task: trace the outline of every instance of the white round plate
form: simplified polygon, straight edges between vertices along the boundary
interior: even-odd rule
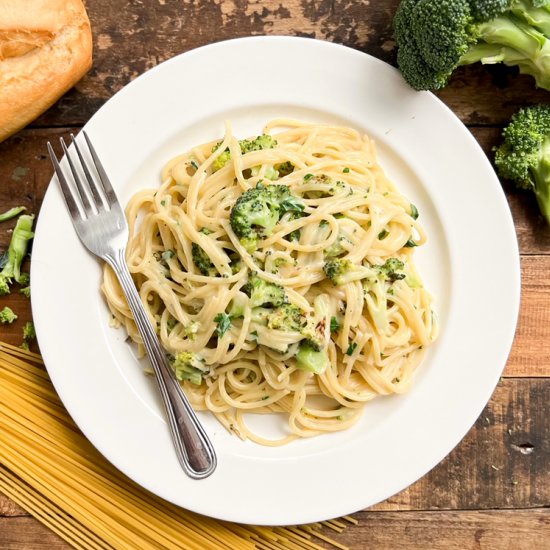
[[[138,189],[157,186],[163,162],[195,145],[222,136],[224,119],[232,120],[234,133],[242,138],[261,133],[264,124],[272,118],[291,117],[315,122],[351,125],[376,139],[382,165],[402,193],[417,206],[430,241],[416,252],[421,275],[433,294],[442,329],[438,342],[430,349],[408,395],[379,398],[367,405],[361,421],[348,431],[297,441],[280,448],[266,448],[229,435],[208,412],[199,414],[217,450],[219,466],[210,478],[198,482],[187,478],[177,463],[154,381],[145,375],[122,331],[109,328],[109,314],[100,291],[101,264],[84,249],[73,230],[56,183],[48,189],[38,221],[32,259],[32,307],[40,345],[51,379],[70,414],[98,450],[125,474],[150,491],[185,508],[216,518],[252,524],[296,524],[316,521],[351,513],[386,499],[420,478],[446,456],[468,431],[491,396],[506,361],[515,331],[520,291],[519,259],[513,222],[501,187],[487,158],[469,132],[445,105],[429,93],[412,91],[394,68],[366,54],[326,42],[290,37],[255,37],[216,43],[173,58],[136,79],[107,102],[85,126],[124,205]],[[270,420],[264,416],[253,424],[270,431]]]

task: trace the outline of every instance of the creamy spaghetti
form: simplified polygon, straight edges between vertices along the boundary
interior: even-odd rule
[[[412,261],[415,248],[426,241],[416,207],[397,191],[378,164],[373,141],[350,128],[327,125],[313,125],[291,120],[269,121],[260,137],[238,141],[227,124],[224,140],[203,144],[169,161],[162,171],[160,188],[139,191],[126,206],[131,235],[126,258],[143,302],[187,394],[196,410],[210,410],[230,432],[265,445],[285,444],[295,438],[346,429],[358,420],[365,404],[376,396],[404,392],[409,388],[414,372],[438,333],[430,295],[424,287]],[[113,271],[106,265],[102,287],[115,320],[141,348],[141,339]],[[280,413],[287,421],[287,435],[274,441],[251,431],[245,421],[245,413]]]

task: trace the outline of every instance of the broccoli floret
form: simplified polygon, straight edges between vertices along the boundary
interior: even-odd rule
[[[404,271],[404,262],[395,257],[391,257],[386,260],[384,264],[375,266],[373,266],[374,268],[379,274],[382,279],[388,280],[392,282],[398,280],[404,279],[406,277],[406,273]]]
[[[10,324],[14,322],[17,318],[18,316],[14,313],[12,309],[6,306],[0,312],[0,323],[5,324]]]
[[[203,275],[208,276],[214,276],[218,273],[214,265],[204,250],[196,243],[192,243],[192,258],[195,265]]]
[[[277,330],[301,332],[307,323],[307,321],[303,311],[298,307],[292,304],[283,304],[275,309],[268,317],[267,322],[268,328]]]
[[[252,139],[239,140],[240,149],[243,155],[250,152],[277,147],[277,141],[271,136],[264,134]],[[214,171],[216,171],[224,167],[231,159],[231,155],[229,149],[227,149],[221,153],[214,162],[212,166]],[[213,147],[212,152],[217,151],[221,144],[221,142]]]
[[[10,292],[9,283],[8,285],[8,280],[1,275],[1,272],[0,275],[0,296],[9,294]]]
[[[213,263],[203,248],[196,243],[192,243],[192,258],[195,265],[203,275],[208,276],[215,276],[218,274],[216,269]],[[212,232],[207,228],[202,228],[199,232],[208,235]]]
[[[252,275],[242,289],[250,297],[250,306],[253,308],[264,306],[278,307],[288,302],[284,288],[279,285],[267,282],[260,278],[256,275]]]
[[[237,200],[230,213],[230,222],[233,230],[245,248],[250,251],[255,250],[258,238],[269,235],[273,230],[275,226],[285,212],[300,212],[304,210],[304,204],[296,197],[292,195],[289,188],[284,185],[272,185],[266,186],[260,183],[256,187],[245,191]]]
[[[534,191],[540,210],[550,225],[550,105],[539,104],[524,108],[515,114],[503,132],[504,141],[496,151],[495,158],[495,164],[501,177],[511,180],[520,188]]]
[[[0,222],[8,221],[9,220],[15,217],[25,210],[27,209],[21,205],[20,207],[16,207],[12,208],[5,212],[1,214],[0,215]]]
[[[322,374],[326,369],[329,364],[329,360],[326,351],[317,349],[308,341],[301,344],[296,355],[296,364],[299,369],[304,370],[318,374]]]
[[[24,325],[23,330],[23,337],[26,341],[35,339],[36,338],[36,334],[34,324],[32,321],[29,321]]]
[[[535,78],[537,86],[550,90],[550,45],[548,41],[550,34],[550,0],[402,0],[394,18],[395,37],[398,47],[397,61],[403,76],[412,87],[419,90],[436,90],[445,87],[452,73],[458,66],[480,62],[487,64],[502,63],[509,66],[518,66],[521,73],[529,74]]]
[[[376,276],[376,272],[371,268],[360,265],[356,265],[347,259],[331,259],[324,264],[323,269],[327,277],[336,285],[342,285],[346,283]]]
[[[27,252],[29,242],[34,235],[32,228],[34,215],[22,215],[19,218],[13,232],[7,253],[7,259],[0,274],[0,295],[4,295],[10,293],[9,286],[14,278],[19,284],[28,284],[28,274],[21,272],[21,265]]]
[[[20,289],[20,291],[25,297],[30,298],[31,292],[30,285]]]
[[[288,175],[293,172],[295,167],[290,161],[286,161],[286,162],[274,165],[275,170],[278,172],[279,177],[283,177]]]
[[[208,372],[208,368],[197,354],[188,352],[181,352],[170,358],[170,362],[177,379],[181,381],[188,381],[196,385],[201,385],[203,378]]]
[[[201,326],[200,322],[196,321],[191,322],[183,328],[183,335],[189,339],[191,340],[195,340],[196,336],[200,330]]]
[[[241,149],[242,155],[250,152],[273,148],[277,147],[277,141],[271,136],[266,134],[262,134],[252,139],[248,139],[240,140],[239,143]]]

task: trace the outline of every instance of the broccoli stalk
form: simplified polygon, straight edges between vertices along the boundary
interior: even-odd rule
[[[511,180],[520,188],[527,189],[534,192],[540,209],[546,220],[550,225],[550,105],[543,105],[539,104],[524,108],[517,112],[503,132],[504,142],[496,149],[495,164],[501,177]]]
[[[292,195],[287,185],[272,185],[266,186],[260,183],[256,187],[245,191],[237,200],[230,213],[230,225],[243,246],[251,253],[256,249],[258,239],[271,233],[283,214],[287,212],[302,212],[305,206],[298,198]]]
[[[14,278],[19,284],[28,284],[28,274],[21,272],[21,265],[27,252],[29,242],[34,235],[32,231],[34,215],[23,215],[20,216],[14,229],[7,253],[7,260],[0,274],[0,295],[4,295],[10,293],[9,286]]]
[[[0,215],[0,222],[8,221],[9,220],[17,216],[26,209],[25,207],[21,206],[19,207],[14,207],[8,210],[1,214]]]
[[[539,87],[550,90],[550,0],[402,0],[394,18],[395,36],[398,47],[397,61],[403,76],[412,87],[419,90],[435,90],[443,88],[447,83],[452,73],[458,66],[480,62],[484,64],[502,63],[509,66],[517,66],[521,73],[532,75]]]
[[[322,374],[326,369],[329,364],[328,356],[324,350],[319,350],[307,340],[305,343],[301,344],[296,355],[296,364],[299,369],[318,374]]]

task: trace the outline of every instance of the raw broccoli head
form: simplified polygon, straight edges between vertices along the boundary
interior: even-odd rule
[[[302,310],[298,307],[292,304],[283,304],[277,308],[268,316],[268,328],[278,330],[299,332],[307,325],[307,320]]]
[[[550,47],[547,43],[547,33],[550,26],[550,0],[402,0],[394,19],[395,38],[398,45],[398,65],[407,82],[414,88],[420,90],[436,90],[444,87],[457,66],[478,62],[487,63],[502,63],[519,67],[520,72],[534,76],[539,87],[550,89]]]
[[[501,177],[511,180],[520,188],[532,190],[535,194],[541,211],[550,225],[550,105],[539,104],[523,108],[513,116],[509,124],[503,131],[503,143],[497,148],[495,156],[495,164]]]
[[[264,306],[278,307],[288,302],[284,288],[282,286],[265,281],[256,275],[252,275],[242,290],[250,297],[250,306],[253,308]]]
[[[289,188],[284,185],[272,185],[266,186],[260,183],[256,187],[245,191],[237,200],[230,213],[230,219],[231,227],[246,249],[252,251],[256,248],[258,238],[269,235],[283,214],[289,211],[302,211],[304,206],[300,199],[292,195]]]

